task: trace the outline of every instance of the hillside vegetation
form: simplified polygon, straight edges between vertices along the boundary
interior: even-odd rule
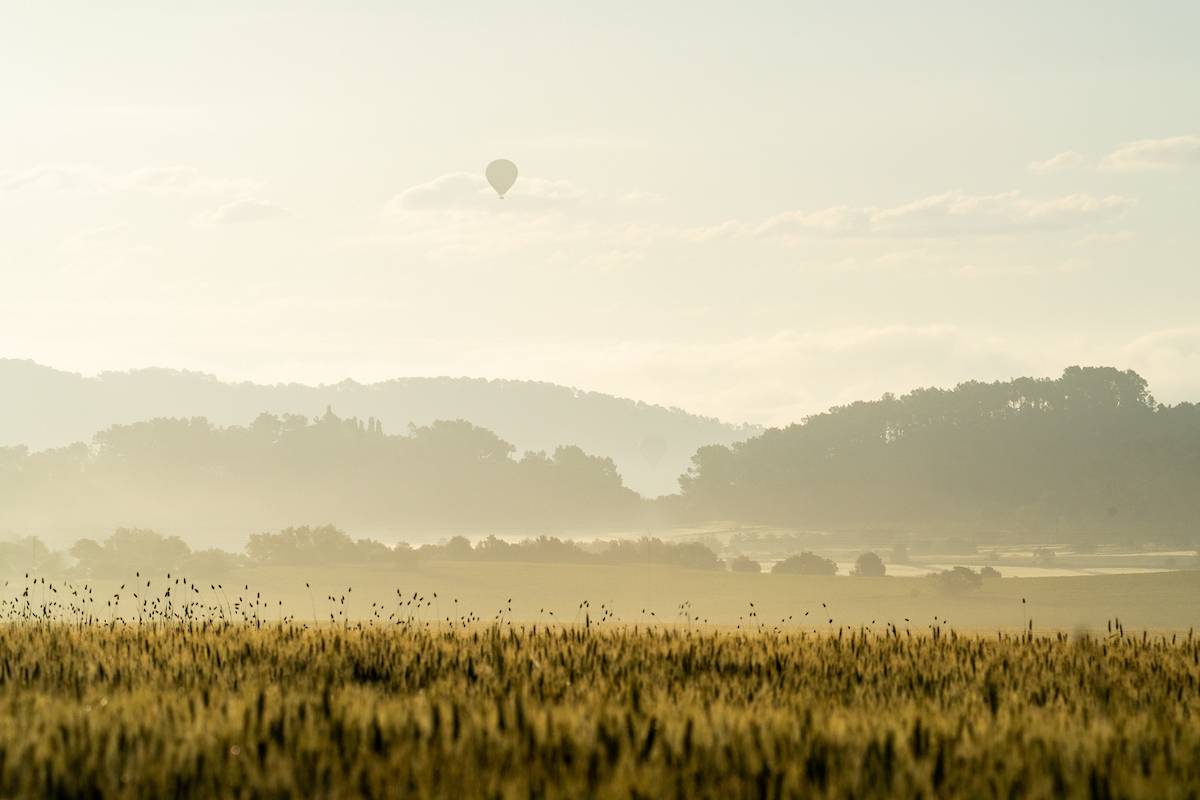
[[[332,385],[228,383],[202,373],[157,368],[103,373],[91,378],[25,361],[0,358],[0,445],[25,445],[37,451],[89,440],[97,431],[156,418],[205,418],[216,427],[247,426],[262,412],[315,418],[331,406],[340,417],[375,418],[390,431],[406,431],[410,424],[423,428],[439,420],[461,419],[490,430],[521,451],[552,451],[570,444],[614,461],[628,486],[647,496],[671,493],[694,451],[705,444],[734,442],[759,431],[751,426],[736,426],[669,408],[543,382],[441,377],[412,377],[365,384],[349,380]]]
[[[260,415],[250,426],[219,428],[204,419],[161,419],[112,427],[96,435],[92,447],[82,444],[30,454],[25,448],[0,448],[0,527],[21,530],[85,531],[118,527],[148,527],[200,537],[210,533],[281,527],[316,520],[333,520],[354,528],[395,527],[461,528],[617,527],[631,524],[642,507],[640,497],[625,486],[611,459],[590,456],[574,445],[515,457],[513,446],[491,432],[462,421],[438,422],[400,434],[388,434],[377,420],[341,419],[329,410],[321,417]]]
[[[730,446],[712,445],[700,448],[681,483],[680,514],[693,519],[726,519],[800,527],[948,531],[1070,540],[1146,539],[1188,543],[1200,532],[1200,406],[1188,402],[1169,407],[1155,402],[1144,379],[1129,370],[1071,367],[1058,379],[1022,378],[1007,382],[962,384],[951,390],[929,389],[843,406]]]
[[[45,535],[60,543],[114,528],[150,528],[224,546],[248,531],[331,523],[359,535],[420,542],[453,535],[638,533],[710,522],[869,534],[878,547],[924,534],[957,540],[1145,544],[1195,548],[1200,516],[1200,405],[1158,405],[1140,375],[1108,368],[1071,367],[1059,378],[963,384],[951,390],[927,389],[838,408],[733,444],[698,447],[675,495],[649,500],[627,485],[616,461],[571,444],[525,453],[497,434],[464,420],[438,421],[393,432],[378,418],[343,418],[328,407],[320,416],[260,413],[249,425],[220,426],[205,418],[162,418],[107,427],[87,442],[36,452],[24,446],[0,448],[0,532]]]

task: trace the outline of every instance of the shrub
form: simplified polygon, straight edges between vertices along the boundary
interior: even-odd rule
[[[771,573],[786,574],[819,575],[836,575],[838,569],[836,563],[830,559],[823,558],[811,552],[805,552],[798,555],[792,556],[777,563]]]
[[[990,566],[985,566],[981,568],[979,573],[982,578],[1000,578],[1001,574],[1000,571]]]

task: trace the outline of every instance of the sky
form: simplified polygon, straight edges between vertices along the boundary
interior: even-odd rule
[[[673,406],[733,421],[780,425],[842,403],[925,386],[1058,373],[1072,363],[1138,369],[1160,401],[1200,400],[1200,54],[1200,3],[826,3],[203,3],[43,3],[6,6],[0,47],[0,354],[85,373],[149,366],[197,369],[225,379],[314,382],[454,374],[547,380]],[[514,160],[521,175],[504,201],[486,187],[482,169],[495,157]]]

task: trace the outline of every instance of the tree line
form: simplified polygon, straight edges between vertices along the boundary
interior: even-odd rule
[[[967,535],[982,534],[1101,540],[1152,539],[1159,542],[1193,543],[1200,531],[1200,406],[1188,402],[1172,406],[1157,403],[1139,374],[1114,369],[1070,367],[1057,379],[1021,378],[1003,383],[966,382],[951,390],[925,389],[836,408],[733,445],[700,447],[681,482],[681,495],[667,500],[680,520],[728,519],[751,523],[826,529],[942,530]]]
[[[593,456],[574,446],[560,446],[552,452],[527,452],[517,459],[513,446],[490,431],[463,421],[439,421],[398,435],[386,433],[378,419],[340,418],[330,409],[320,417],[262,414],[249,426],[217,427],[204,418],[154,420],[111,427],[97,434],[92,443],[35,452],[23,447],[0,448],[0,527],[26,531],[52,518],[60,529],[129,526],[157,527],[203,535],[209,531],[279,526],[303,520],[336,518],[357,529],[396,526],[527,528],[611,528],[631,524],[643,506],[641,498],[625,486],[611,459]]]
[[[461,561],[479,563],[506,563],[670,566],[689,569],[759,574],[763,565],[741,554],[723,560],[705,543],[693,541],[670,542],[655,538],[579,541],[542,536],[511,542],[492,535],[473,543],[459,535],[444,542],[415,547],[403,542],[391,546],[369,538],[355,538],[332,525],[291,527],[280,531],[252,534],[241,552],[230,552],[217,548],[193,549],[181,538],[143,529],[119,529],[104,539],[82,538],[65,551],[54,551],[34,536],[0,542],[0,578],[62,578],[127,580],[133,575],[173,574],[186,577],[218,580],[235,570],[253,567],[303,567],[315,570],[331,566],[355,566],[414,571],[422,561]],[[837,563],[807,550],[776,562],[769,571],[776,576],[837,576]],[[928,576],[943,590],[960,591],[979,588],[984,578],[1001,576],[990,566],[975,572],[965,566]],[[886,563],[875,552],[861,552],[849,574],[855,577],[885,577]]]
[[[484,530],[578,534],[723,520],[795,530],[862,531],[902,534],[929,532],[966,541],[1012,537],[1059,541],[1195,543],[1200,515],[1200,405],[1156,403],[1144,379],[1129,370],[1070,367],[1059,378],[965,383],[950,390],[928,389],[842,406],[731,445],[699,447],[675,495],[647,501],[625,485],[614,462],[571,445],[521,454],[497,434],[465,421],[438,421],[393,435],[375,418],[262,414],[250,425],[220,427],[203,418],[166,418],[109,427],[87,443],[34,452],[25,447],[0,447],[0,529],[67,531],[138,526],[178,531],[194,538],[249,528],[277,529],[315,519],[336,519],[351,529]]]
[[[144,529],[120,529],[103,539],[81,538],[65,551],[53,551],[35,536],[0,542],[0,576],[12,577],[24,572],[36,577],[70,575],[83,578],[124,578],[135,572],[152,573],[163,572],[212,578],[244,567],[322,567],[334,565],[358,565],[412,570],[423,561],[517,562],[551,564],[653,564],[705,570],[723,570],[726,565],[710,548],[699,542],[670,542],[648,536],[637,539],[574,541],[545,535],[510,542],[492,535],[473,544],[463,536],[454,536],[445,542],[414,547],[406,543],[390,545],[368,538],[355,538],[332,525],[291,527],[275,532],[251,534],[242,552],[230,552],[216,548],[193,550],[182,538]]]

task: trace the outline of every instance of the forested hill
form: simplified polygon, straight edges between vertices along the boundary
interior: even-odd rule
[[[876,528],[895,531],[941,529],[960,534],[1011,532],[1015,536],[1189,542],[1200,532],[1200,406],[1188,402],[1172,407],[1156,404],[1144,379],[1130,370],[1070,367],[1057,379],[1022,378],[1008,382],[962,384],[952,390],[928,389],[840,407],[735,445],[702,447],[681,482],[680,506],[685,517],[833,528]]]
[[[27,361],[0,359],[0,445],[25,445],[35,450],[89,440],[95,432],[116,424],[127,424],[160,417],[204,417],[217,426],[248,425],[261,411],[317,417],[330,405],[338,416],[380,420],[388,432],[404,432],[411,423],[422,427],[436,420],[463,419],[490,430],[522,451],[552,451],[560,445],[577,445],[590,453],[612,458],[628,486],[648,496],[677,491],[677,478],[700,445],[731,443],[759,432],[754,428],[734,426],[679,410],[541,382],[438,377],[397,379],[369,385],[346,381],[333,385],[226,383],[201,373],[160,369],[108,372],[92,377],[56,370]]]
[[[95,435],[91,443],[35,452],[23,447],[0,448],[0,533],[40,535],[55,543],[121,527],[167,530],[212,547],[244,539],[246,532],[333,520],[349,529],[385,538],[418,541],[464,531],[472,534],[606,531],[636,526],[647,503],[623,485],[614,463],[571,446],[517,456],[512,446],[493,433],[463,421],[438,422],[399,434],[388,434],[377,420],[343,419],[329,411],[314,421],[302,415],[260,415],[248,426],[217,427],[202,418],[153,420],[110,428]]]

